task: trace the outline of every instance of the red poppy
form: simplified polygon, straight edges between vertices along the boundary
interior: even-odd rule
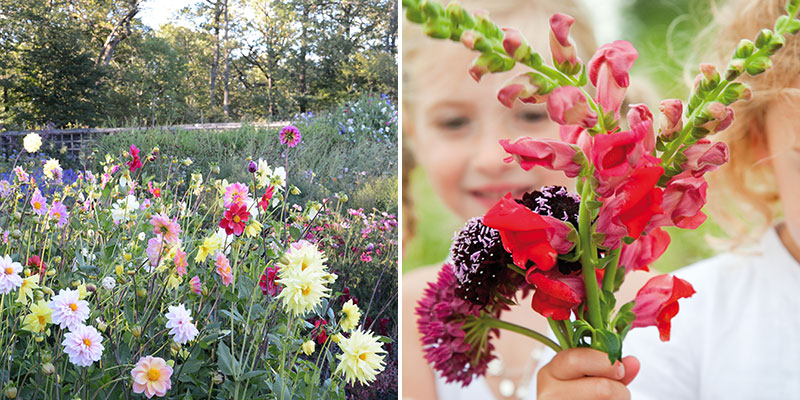
[[[228,235],[234,234],[237,236],[241,236],[245,228],[245,224],[249,217],[249,214],[245,205],[237,203],[233,203],[225,213],[223,218],[218,225],[225,230]]]
[[[635,299],[635,305],[632,311],[636,316],[632,327],[657,326],[662,341],[668,341],[670,337],[671,320],[679,311],[678,299],[691,297],[695,292],[690,283],[676,277],[665,274],[651,278],[638,292]]]

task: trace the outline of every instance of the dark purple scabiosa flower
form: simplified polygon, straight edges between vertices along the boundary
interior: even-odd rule
[[[511,302],[517,291],[524,282],[524,276],[509,268],[507,264],[513,264],[512,256],[504,248],[498,231],[483,224],[481,217],[470,219],[460,231],[455,234],[450,252],[450,259],[457,281],[455,292],[456,296],[473,304],[493,310],[497,305]]]
[[[455,296],[457,280],[450,265],[446,263],[440,271],[436,282],[430,283],[416,309],[418,330],[422,335],[423,352],[426,359],[445,378],[446,382],[459,382],[464,386],[468,385],[476,375],[481,376],[485,374],[488,362],[494,358],[492,345],[488,340],[491,333],[497,336],[497,331],[493,329],[467,333],[467,326],[475,326],[475,322],[480,315],[480,307]]]
[[[280,131],[279,135],[281,143],[290,147],[294,147],[299,143],[301,139],[301,135],[299,131],[295,126],[291,125],[287,125]]]

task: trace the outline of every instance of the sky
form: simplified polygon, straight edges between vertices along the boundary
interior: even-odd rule
[[[139,16],[144,24],[154,29],[158,29],[162,24],[166,23],[175,12],[189,5],[196,3],[198,0],[145,0],[141,3]]]

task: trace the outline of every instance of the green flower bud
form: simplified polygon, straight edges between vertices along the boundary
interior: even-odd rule
[[[744,100],[746,101],[752,99],[752,92],[750,88],[745,84],[738,82],[734,82],[727,86],[721,94],[719,99],[723,104],[728,105],[738,100]]]
[[[736,49],[734,54],[734,58],[746,58],[750,56],[754,51],[754,45],[752,41],[746,39],[742,39],[739,43]]]
[[[147,296],[147,290],[144,288],[137,288],[136,293],[138,297],[143,298]]]
[[[17,392],[18,394],[17,388],[12,386],[10,386],[5,389],[5,393],[6,397],[10,399],[15,399],[17,396]]]
[[[55,367],[52,363],[48,362],[42,365],[42,372],[46,375],[51,375],[55,373],[56,371]]]
[[[760,31],[756,38],[755,42],[755,46],[760,49],[761,48],[768,46],[774,37],[774,33],[769,29],[764,28]]]
[[[225,380],[225,378],[223,374],[219,371],[217,371],[214,376],[213,379],[214,384],[217,385],[221,385]]]
[[[141,326],[135,325],[137,326],[132,327],[131,330],[132,335],[137,338],[141,336],[142,332],[142,330]]]
[[[11,237],[15,239],[19,239],[20,238],[22,234],[20,230],[18,229],[14,229],[11,233]]]
[[[757,57],[758,58],[748,59],[745,63],[745,70],[749,75],[754,76],[764,72],[768,69],[772,67],[772,62],[767,56]]]

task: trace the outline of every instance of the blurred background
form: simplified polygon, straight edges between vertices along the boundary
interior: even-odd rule
[[[718,4],[711,0],[581,0],[589,13],[599,45],[620,39],[630,41],[640,53],[632,72],[632,87],[643,85],[653,92],[654,101],[667,98],[687,99],[691,81],[697,72],[697,63],[714,61],[702,58],[705,54],[700,44],[706,28],[711,21]],[[453,234],[463,223],[443,205],[430,186],[424,172],[419,167],[410,172],[409,186],[404,187],[414,204],[413,209],[416,227],[413,238],[404,244],[402,267],[404,273],[419,267],[441,263],[447,255]],[[662,271],[671,271],[715,254],[706,238],[724,236],[724,232],[709,218],[698,230],[690,231],[667,227],[673,241],[668,250],[652,267]],[[657,103],[647,105],[657,115]],[[535,49],[541,53],[546,54],[549,49]]]

